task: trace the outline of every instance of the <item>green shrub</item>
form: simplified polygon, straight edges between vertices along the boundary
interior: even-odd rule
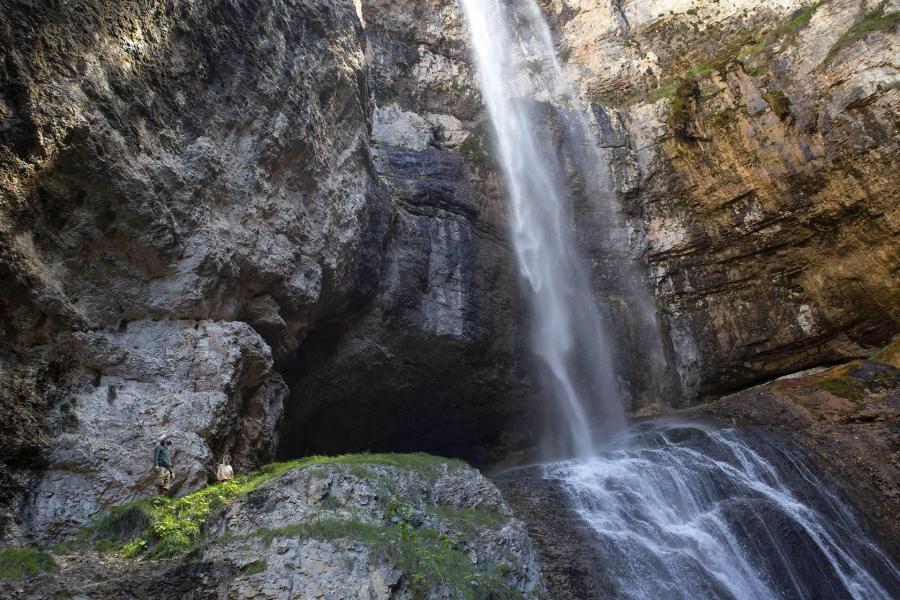
[[[900,11],[884,13],[889,0],[882,0],[878,7],[861,15],[853,24],[831,47],[823,63],[828,63],[844,48],[855,43],[873,31],[893,29],[900,21]]]
[[[252,575],[264,572],[267,568],[267,562],[264,560],[257,560],[245,566],[241,569],[241,575]]]
[[[114,507],[90,526],[84,528],[73,538],[57,546],[68,552],[74,547],[90,546],[102,552],[116,552],[130,558],[146,552],[152,556],[164,557],[177,555],[197,545],[202,539],[202,525],[209,515],[235,498],[250,492],[266,482],[296,468],[328,464],[348,465],[358,477],[371,477],[375,475],[364,468],[378,465],[416,471],[426,480],[437,478],[446,463],[451,470],[460,468],[465,464],[461,461],[441,458],[422,453],[408,454],[362,454],[341,455],[332,457],[316,456],[270,464],[255,472],[240,476],[232,480],[212,485],[177,499],[162,497],[148,498]]]
[[[10,547],[8,548],[0,548],[0,580],[17,579],[36,575],[40,573],[56,569],[56,565],[52,557],[46,553],[30,547]]]

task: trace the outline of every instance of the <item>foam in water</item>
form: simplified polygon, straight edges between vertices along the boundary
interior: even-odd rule
[[[590,459],[568,461],[544,466],[544,478],[559,480],[573,502],[573,506],[594,531],[610,582],[620,598],[735,598],[739,599],[820,598],[891,599],[900,594],[900,573],[877,547],[864,537],[854,516],[793,453],[757,432],[757,439],[744,439],[751,434],[732,430],[718,431],[695,425],[650,423],[638,427]]]
[[[544,467],[545,478],[560,480],[574,507],[595,533],[605,572],[617,596],[628,598],[834,598],[885,599],[900,596],[900,573],[862,533],[852,514],[797,458],[781,448],[764,457],[758,450],[759,440],[744,440],[741,433],[690,426],[639,427],[625,432],[624,410],[615,375],[614,348],[606,333],[574,235],[564,169],[550,135],[533,115],[536,96],[550,102],[563,124],[566,136],[584,149],[573,158],[590,193],[603,205],[609,218],[609,251],[623,269],[634,268],[615,244],[625,244],[624,226],[605,174],[607,169],[587,117],[565,81],[546,22],[535,1],[460,0],[467,20],[484,100],[491,118],[510,203],[512,236],[518,264],[532,306],[533,350],[546,368],[549,395],[554,399],[560,428],[554,431],[553,451],[576,458]],[[632,310],[652,316],[650,296],[637,285],[633,291]],[[648,369],[658,369],[661,354],[655,346],[645,348]],[[543,76],[533,76],[533,65],[542,65]]]

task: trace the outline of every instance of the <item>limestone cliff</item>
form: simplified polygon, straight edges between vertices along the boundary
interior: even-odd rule
[[[48,541],[72,530],[101,508],[146,494],[150,451],[158,434],[175,434],[178,494],[203,486],[217,453],[232,452],[242,470],[270,459],[323,451],[428,449],[489,462],[511,456],[534,440],[535,384],[503,197],[456,0],[285,0],[257,3],[90,0],[79,5],[0,2],[0,329],[0,501],[4,539]],[[645,266],[669,370],[663,384],[648,378],[642,340],[648,328],[630,318],[629,277],[618,271],[603,230],[604,213],[573,184],[578,234],[593,267],[594,287],[620,342],[622,379],[634,412],[659,412],[786,372],[866,354],[898,331],[897,2],[712,0],[544,0],[561,58],[587,101],[624,217],[621,242],[628,259]],[[565,153],[567,141],[543,95],[549,134]]]
[[[0,158],[0,305],[3,313],[0,352],[4,505],[13,501],[20,523],[4,522],[4,535],[16,536],[21,524],[53,536],[102,507],[146,493],[150,451],[158,434],[174,434],[177,487],[186,491],[204,483],[216,453],[231,451],[243,468],[271,458],[277,443],[277,427],[288,390],[273,365],[289,362],[311,325],[361,304],[374,289],[385,225],[386,195],[376,178],[368,146],[371,105],[363,28],[351,3],[341,1],[241,3],[95,1],[79,5],[3,3],[0,20],[3,41]]]
[[[581,2],[556,0],[543,3],[554,19],[562,56],[588,99],[604,106],[623,151],[610,154],[613,171],[634,174],[634,183],[619,187],[636,229],[646,239],[643,252],[669,337],[685,400],[844,357],[861,356],[890,339],[898,330],[898,225],[897,44],[898,3],[882,1],[735,1]]]

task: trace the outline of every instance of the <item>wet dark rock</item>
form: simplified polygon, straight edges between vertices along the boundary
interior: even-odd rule
[[[596,537],[580,516],[571,509],[569,499],[559,480],[544,479],[538,469],[522,469],[499,474],[494,477],[494,481],[517,516],[527,524],[529,534],[534,541],[548,594],[552,598],[560,600],[576,600],[611,597],[614,589],[604,568],[603,554],[597,544]]]
[[[484,462],[501,458],[504,448],[514,447],[532,435],[524,425],[530,417],[532,386],[514,260],[490,206],[497,194],[458,154],[431,148],[421,151],[378,145],[374,151],[378,168],[391,193],[392,213],[376,300],[360,314],[346,321],[327,324],[307,338],[288,381],[293,393],[287,412],[280,451],[284,456],[310,452],[425,449]]]
[[[823,471],[838,494],[857,511],[875,539],[896,559],[900,554],[900,524],[884,516],[900,512],[900,454],[897,443],[900,438],[900,387],[898,380],[897,342],[869,360],[855,361],[827,369],[803,372],[727,396],[717,401],[684,412],[685,417],[702,416],[730,426],[763,426],[799,448],[813,468]]]

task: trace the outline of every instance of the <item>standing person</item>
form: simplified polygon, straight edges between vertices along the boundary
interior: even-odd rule
[[[160,437],[158,445],[154,449],[154,468],[156,472],[156,477],[157,493],[160,495],[166,495],[170,488],[173,477],[171,453],[170,449],[172,442],[166,435]]]
[[[233,469],[231,465],[231,456],[227,454],[223,456],[222,461],[217,467],[216,476],[217,481],[224,481],[233,479]]]

